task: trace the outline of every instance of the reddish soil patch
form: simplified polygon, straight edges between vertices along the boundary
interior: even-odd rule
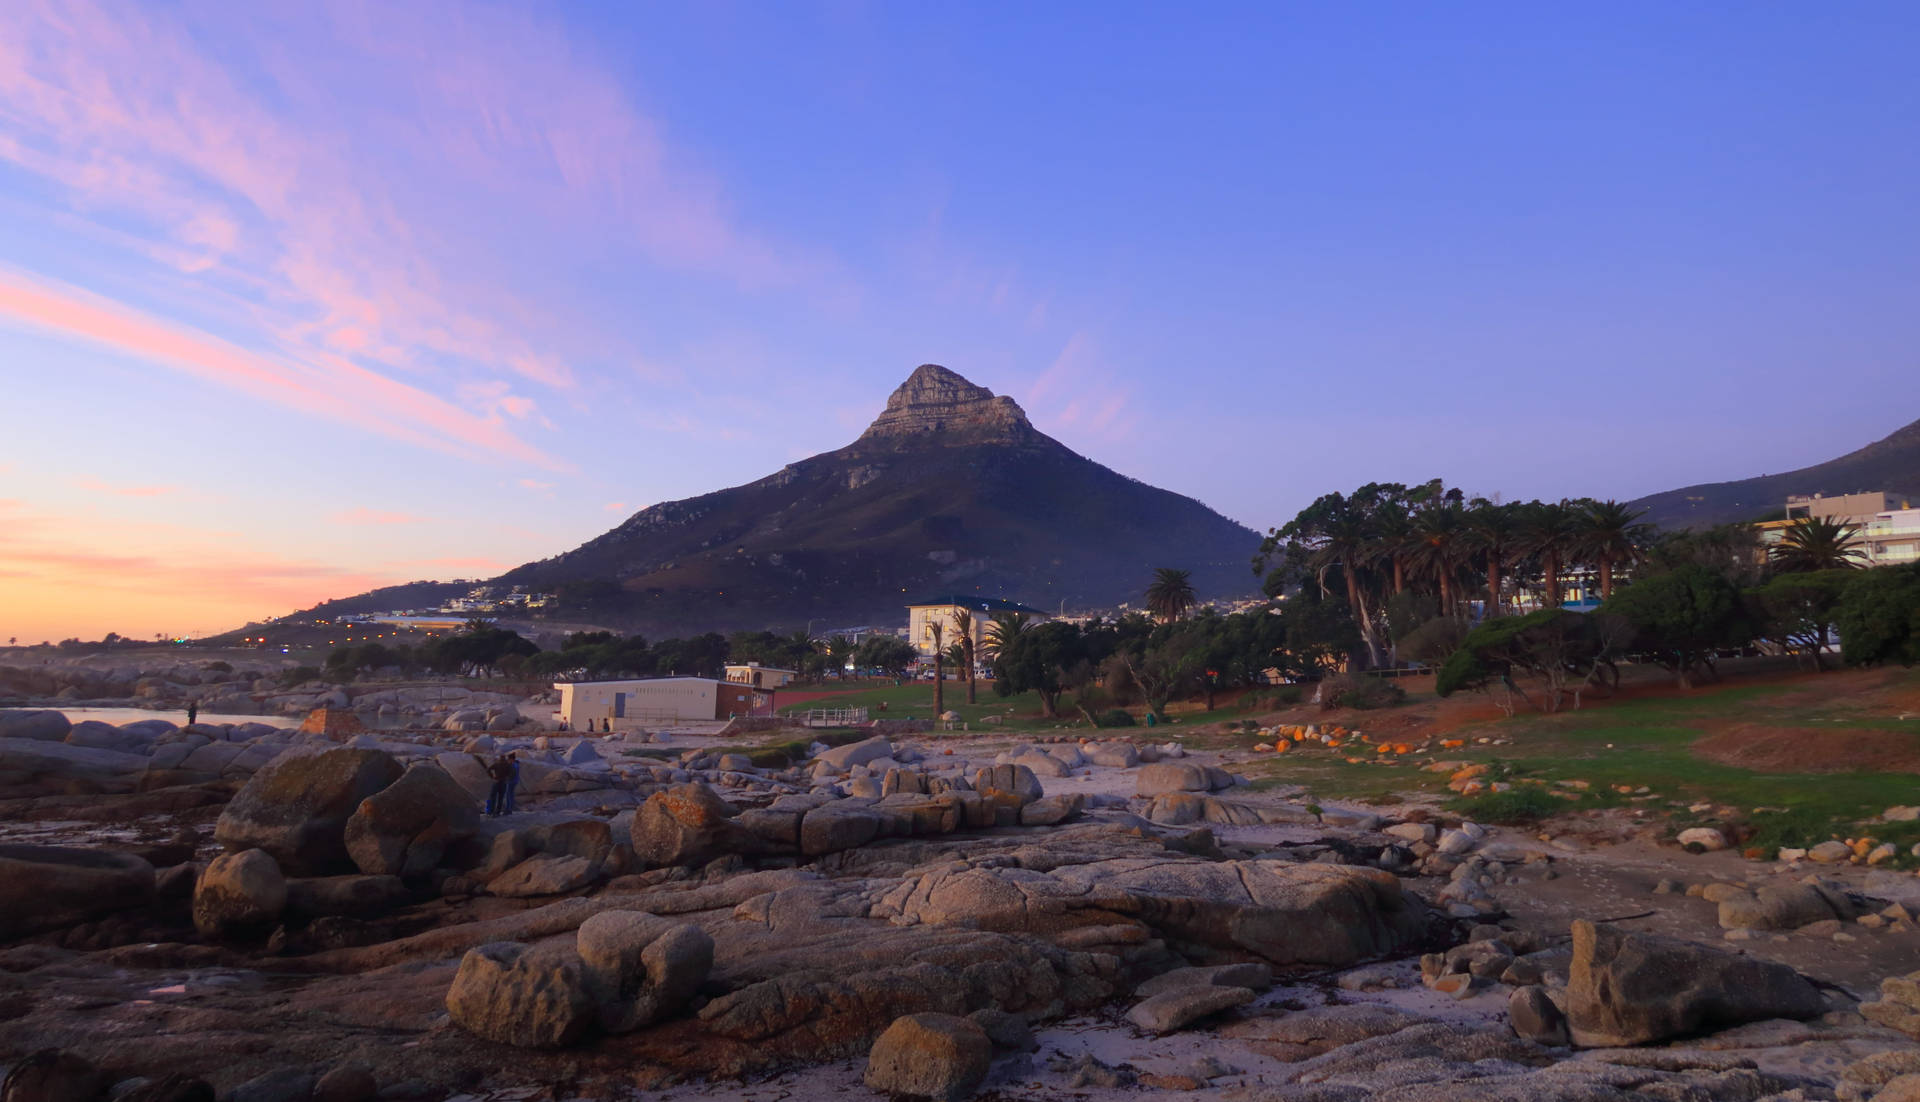
[[[1810,728],[1741,724],[1724,729],[1695,743],[1692,750],[1699,755],[1719,763],[1760,772],[1779,773],[1816,773],[1862,771],[1920,773],[1920,733],[1856,728]]]

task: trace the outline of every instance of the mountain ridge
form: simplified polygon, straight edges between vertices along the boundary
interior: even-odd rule
[[[1664,528],[1695,528],[1727,523],[1750,521],[1783,508],[1788,495],[1832,495],[1865,491],[1885,491],[1920,501],[1920,420],[1916,420],[1865,446],[1831,460],[1792,471],[1737,480],[1698,484],[1644,496],[1628,504],[1647,513],[1645,519]]]
[[[890,395],[881,413],[852,444],[797,461],[753,482],[642,508],[608,531],[566,552],[509,570],[489,583],[560,593],[566,612],[646,632],[801,626],[808,621],[847,624],[903,619],[905,601],[924,592],[967,589],[1048,609],[1138,604],[1156,566],[1188,568],[1201,595],[1227,597],[1258,590],[1248,563],[1261,537],[1193,499],[1130,478],[1078,454],[1035,428],[1019,405],[939,365],[922,364]],[[319,615],[385,610],[383,602],[411,596],[415,605],[450,595],[436,583],[416,583],[329,602],[311,611]]]

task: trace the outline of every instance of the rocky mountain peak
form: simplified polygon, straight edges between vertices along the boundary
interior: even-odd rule
[[[1037,436],[1024,412],[1011,397],[997,396],[945,367],[932,364],[920,365],[890,396],[883,411],[860,438],[864,442],[903,438],[931,438],[944,442],[1021,442]]]

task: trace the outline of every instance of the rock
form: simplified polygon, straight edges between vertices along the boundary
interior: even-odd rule
[[[1852,857],[1852,850],[1845,843],[1835,840],[1830,840],[1811,847],[1807,852],[1807,859],[1819,863],[1845,863]]]
[[[154,1080],[146,1081],[115,1097],[113,1102],[216,1102],[216,1093],[213,1087],[204,1080],[180,1073],[173,1073]]]
[[[454,779],[475,803],[483,805],[491,792],[492,779],[487,772],[487,765],[483,760],[471,753],[449,751],[437,755],[432,759]]]
[[[898,1018],[880,1035],[871,1048],[863,1080],[869,1088],[897,1096],[953,1102],[970,1097],[984,1081],[992,1060],[992,1043],[983,1028],[968,1019],[940,1013],[920,1013]]]
[[[1632,933],[1578,919],[1573,924],[1573,954],[1565,1007],[1573,1041],[1586,1048],[1635,1045],[1768,1018],[1813,1018],[1827,1011],[1826,1001],[1808,981],[1788,966],[1755,960],[1676,939]]]
[[[384,875],[346,875],[334,877],[291,879],[286,881],[286,913],[301,917],[346,916],[360,918],[376,916],[406,905],[412,900],[400,877]]]
[[[1920,1040],[1920,970],[1901,977],[1889,977],[1882,980],[1879,1000],[1862,1003],[1858,1008],[1860,1013],[1869,1020]]]
[[[503,1044],[529,1048],[559,1048],[581,1040],[597,1018],[597,1006],[589,990],[581,961],[569,955],[533,950],[516,942],[495,942],[467,951],[445,999],[454,1023],[484,1039]]]
[[[1140,761],[1138,751],[1131,743],[1123,742],[1093,743],[1082,751],[1091,765],[1113,768],[1131,768],[1137,766]]]
[[[1470,834],[1461,830],[1449,830],[1440,835],[1437,845],[1437,852],[1450,856],[1462,856],[1473,849],[1478,841]]]
[[[309,1102],[316,1084],[316,1077],[312,1071],[297,1067],[284,1067],[266,1072],[233,1088],[227,1096],[226,1102]]]
[[[824,805],[805,812],[800,824],[800,846],[802,854],[812,857],[855,848],[866,844],[879,836],[886,821],[885,817],[868,805],[842,801]]]
[[[1757,892],[1730,895],[1718,903],[1718,923],[1725,929],[1787,930],[1838,917],[1833,905],[1834,897],[1807,883],[1775,883],[1764,884]]]
[[[1020,812],[1020,824],[1028,826],[1050,826],[1066,822],[1080,813],[1084,800],[1083,795],[1074,794],[1040,798],[1025,805]]]
[[[379,1094],[378,1084],[369,1068],[361,1064],[351,1063],[341,1065],[330,1070],[319,1079],[313,1090],[311,1102],[372,1102]]]
[[[967,1015],[968,1020],[980,1026],[996,1049],[1031,1052],[1037,1047],[1026,1015],[1007,1012],[996,1007],[986,1007]]]
[[[1748,890],[1737,885],[1723,882],[1715,882],[1700,886],[1697,894],[1708,902],[1719,904],[1731,899],[1748,897],[1752,895]],[[1689,891],[1690,895],[1696,893]]]
[[[103,1097],[109,1084],[106,1076],[83,1057],[58,1049],[48,1048],[35,1051],[13,1066],[0,1085],[0,1102],[92,1102]]]
[[[66,738],[73,726],[63,712],[51,710],[0,709],[0,738],[13,738],[53,742],[58,742]]]
[[[876,736],[862,741],[826,750],[815,757],[816,762],[823,763],[835,772],[844,772],[856,765],[862,765],[892,755],[892,743],[883,736]]]
[[[216,824],[215,839],[232,853],[253,848],[266,850],[287,872],[308,876],[350,872],[355,867],[346,847],[344,827],[363,801],[401,778],[403,771],[396,759],[381,750],[340,749],[314,754],[285,754],[255,774],[227,806]]]
[[[192,912],[195,926],[204,937],[221,938],[262,933],[280,920],[287,901],[287,885],[280,868],[271,855],[260,848],[217,857],[200,876],[193,893]]]
[[[1135,997],[1146,998],[1167,991],[1186,987],[1209,986],[1230,986],[1262,991],[1273,985],[1272,968],[1263,962],[1243,962],[1230,964],[1173,969],[1155,976],[1140,984],[1134,991]]]
[[[700,866],[727,853],[755,852],[755,838],[732,820],[739,812],[705,785],[693,783],[673,787],[650,795],[633,817],[630,838],[635,855],[647,866]]]
[[[1204,793],[1211,791],[1213,787],[1204,768],[1184,761],[1153,763],[1140,767],[1136,780],[1136,796],[1149,798],[1166,793],[1186,791]]]
[[[0,738],[0,773],[20,775],[44,791],[54,794],[126,793],[134,790],[148,770],[150,762],[145,755],[70,745],[62,742],[19,738]]]
[[[410,769],[395,782],[362,800],[344,826],[344,840],[349,856],[362,873],[419,878],[437,866],[450,845],[472,836],[479,829],[479,811],[466,789],[437,764],[420,764]]]
[[[1023,805],[1043,796],[1043,786],[1032,770],[1022,765],[1014,764],[1000,764],[977,771],[973,781],[975,790],[985,796],[992,797],[996,792],[1011,797],[1015,806]]]
[[[543,853],[531,856],[487,882],[487,893],[507,897],[531,897],[556,895],[578,890],[593,882],[598,872],[598,864],[588,859],[575,856],[557,856]]]
[[[1704,851],[1719,851],[1727,848],[1729,844],[1725,836],[1717,829],[1708,827],[1695,827],[1680,831],[1675,840],[1683,847],[1697,846]]]
[[[1029,769],[1037,777],[1065,778],[1071,775],[1071,768],[1059,759],[1043,751],[1036,749],[1029,749],[1009,759],[1008,763]]]
[[[1433,843],[1438,835],[1437,827],[1431,823],[1417,823],[1409,822],[1390,825],[1384,828],[1382,833],[1410,842]]]
[[[1920,1074],[1910,1074],[1900,1076],[1888,1081],[1873,1097],[1873,1102],[1920,1102]]]
[[[713,940],[697,926],[635,911],[607,911],[589,918],[578,930],[577,945],[589,988],[596,999],[601,1026],[609,1033],[623,1033],[649,1025],[682,1008],[706,980],[713,963]]]
[[[1391,1006],[1363,1003],[1319,1006],[1271,1017],[1254,1017],[1227,1025],[1221,1030],[1222,1036],[1256,1043],[1271,1054],[1289,1062],[1375,1037],[1389,1035],[1427,1020]]]
[[[156,875],[152,865],[138,856],[107,850],[23,844],[0,844],[0,943],[45,931],[65,929],[122,910],[145,906],[157,897]]]
[[[1164,991],[1135,1005],[1127,1014],[1128,1020],[1143,1030],[1158,1034],[1173,1032],[1199,1019],[1252,1001],[1255,992],[1243,987],[1187,986]]]
[[[1508,1007],[1509,1022],[1516,1035],[1522,1039],[1549,1046],[1564,1046],[1570,1043],[1566,1018],[1558,1006],[1549,998],[1545,989],[1536,985],[1517,987],[1509,998]]]
[[[1889,822],[1905,822],[1920,821],[1920,806],[1903,805],[1887,808],[1882,815],[1882,820]]]
[[[734,753],[720,755],[715,767],[720,770],[734,772],[751,772],[756,770],[748,755]]]

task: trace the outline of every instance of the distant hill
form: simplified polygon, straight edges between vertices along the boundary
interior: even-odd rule
[[[1788,495],[1835,494],[1884,490],[1920,502],[1920,421],[1915,421],[1877,442],[1827,462],[1789,472],[1734,481],[1696,485],[1643,497],[1630,504],[1647,511],[1647,520],[1663,527],[1703,527],[1723,523],[1748,521],[1782,508]]]
[[[643,509],[612,530],[569,552],[516,568],[491,582],[562,595],[558,617],[618,625],[652,634],[740,628],[828,626],[904,621],[906,601],[931,592],[976,592],[1050,609],[1139,603],[1156,567],[1187,568],[1201,597],[1234,597],[1258,590],[1249,563],[1261,537],[1194,500],[1118,474],[1036,430],[1017,404],[936,365],[922,365],[891,395],[877,420],[850,446],[793,463],[757,482]],[[320,605],[315,615],[386,610],[403,594],[411,606],[464,592],[468,587],[415,584]]]

